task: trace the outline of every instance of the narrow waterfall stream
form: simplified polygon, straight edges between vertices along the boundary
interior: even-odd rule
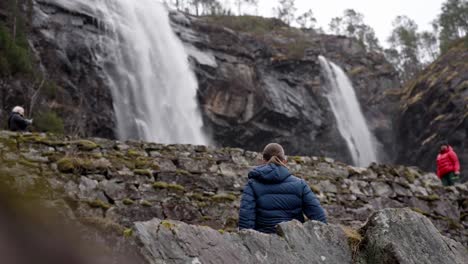
[[[98,62],[102,65],[110,83],[117,123],[118,138],[123,139],[138,139],[163,143],[178,143],[207,144],[208,141],[202,130],[203,124],[196,97],[198,86],[196,78],[189,64],[188,56],[181,41],[172,30],[167,10],[159,1],[153,0],[74,0],[67,4],[85,11],[98,19],[101,26],[105,31],[101,43],[100,54],[96,54]],[[63,2],[68,0],[54,0]]]
[[[375,140],[367,124],[351,82],[345,72],[338,66],[324,57],[319,55],[319,60],[326,80],[325,84],[327,89],[327,97],[336,120],[339,131],[346,143],[352,158],[355,165],[360,166],[367,166],[373,162],[377,162],[378,158],[375,144]]]

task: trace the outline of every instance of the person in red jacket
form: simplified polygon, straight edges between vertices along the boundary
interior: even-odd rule
[[[449,142],[445,142],[441,144],[440,151],[437,157],[437,175],[442,182],[444,186],[453,186],[458,179],[460,172],[460,164],[457,155],[454,151],[452,147],[447,143]]]

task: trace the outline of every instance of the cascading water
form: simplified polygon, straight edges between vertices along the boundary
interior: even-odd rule
[[[101,63],[111,85],[119,138],[124,139],[137,139],[165,143],[180,143],[207,144],[207,139],[202,131],[203,124],[200,112],[197,105],[196,94],[198,86],[195,76],[189,65],[188,56],[181,41],[177,37],[171,28],[167,10],[160,2],[153,0],[72,0],[73,4],[95,17],[106,33],[102,38],[100,50],[97,55],[97,61]]]
[[[377,162],[378,158],[376,152],[375,141],[369,129],[364,116],[362,112],[353,87],[351,81],[343,70],[338,66],[324,57],[319,55],[319,60],[326,80],[327,92],[327,98],[336,119],[337,125],[340,133],[344,139],[351,154],[354,164],[360,166],[367,166],[373,162]]]

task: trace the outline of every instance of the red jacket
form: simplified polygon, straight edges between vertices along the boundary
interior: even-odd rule
[[[456,154],[453,150],[452,147],[449,146],[447,150],[443,152],[442,151],[438,154],[437,159],[437,174],[439,178],[441,178],[446,174],[452,172],[459,172],[460,170],[460,164],[458,158]]]

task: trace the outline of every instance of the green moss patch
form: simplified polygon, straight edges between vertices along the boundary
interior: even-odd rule
[[[127,198],[123,200],[122,199],[122,203],[125,205],[132,205],[136,202],[131,199]]]
[[[95,149],[99,147],[99,145],[94,142],[87,140],[80,140],[75,142],[75,144],[77,144],[80,150],[90,151]]]
[[[150,170],[146,169],[136,169],[132,171],[137,175],[140,175],[150,177],[152,177],[152,172]]]
[[[57,167],[60,172],[66,173],[70,173],[74,172],[75,168],[75,165],[73,160],[68,158],[63,158],[57,161]]]
[[[440,200],[440,197],[436,194],[431,194],[433,195],[423,196],[418,196],[416,197],[422,200],[430,202],[433,201]]]
[[[158,189],[167,189],[175,191],[184,191],[185,189],[185,187],[184,186],[172,183],[168,183],[159,181],[153,184],[153,188]]]
[[[217,194],[210,198],[213,200],[213,201],[223,203],[229,202],[233,202],[233,201],[237,200],[237,197],[231,194],[221,193],[223,194]]]
[[[87,203],[88,205],[93,208],[100,208],[106,210],[112,207],[111,206],[111,205],[99,199],[95,199],[97,200],[87,201]]]

